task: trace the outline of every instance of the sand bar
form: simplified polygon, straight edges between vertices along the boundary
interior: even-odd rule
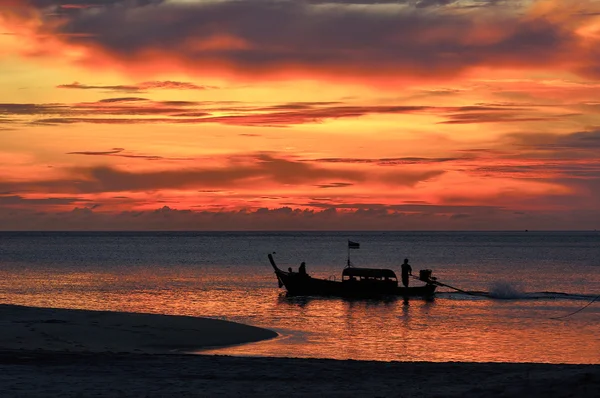
[[[216,397],[409,397],[568,397],[595,398],[600,390],[600,365],[565,365],[486,363],[452,363],[341,361],[323,359],[253,358],[176,354],[177,350],[252,341],[273,337],[275,333],[267,330],[212,319],[72,310],[59,310],[0,305],[0,389],[3,397]]]
[[[224,346],[258,341],[276,337],[276,332],[260,328],[222,320],[182,316],[62,309],[28,307],[11,305],[0,305],[0,350],[35,350],[54,351],[144,353],[153,353],[162,354],[185,351],[214,346]]]

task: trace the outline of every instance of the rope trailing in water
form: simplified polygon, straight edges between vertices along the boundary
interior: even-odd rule
[[[600,295],[597,296],[584,306],[573,312],[563,316],[557,317],[551,317],[550,319],[556,320],[566,318],[570,316],[574,315],[580,312],[591,305],[594,302],[598,299],[600,298]]]
[[[432,281],[435,285],[447,287],[463,293],[468,295],[472,295],[474,296],[478,295],[478,294],[460,289],[437,281]]]
[[[478,296],[487,297],[486,295],[480,294],[473,292],[466,291],[447,284],[442,283],[436,280],[429,280],[428,284],[429,283],[439,286],[447,287],[449,288],[468,295],[474,296]],[[418,277],[413,275],[413,279],[420,280],[422,280]]]

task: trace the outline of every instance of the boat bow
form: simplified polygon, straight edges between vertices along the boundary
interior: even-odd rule
[[[288,273],[278,268],[271,253],[269,253],[268,256],[270,263],[272,266],[274,270],[278,280],[278,284],[280,288],[284,286],[284,284],[281,277],[281,274],[287,275]]]

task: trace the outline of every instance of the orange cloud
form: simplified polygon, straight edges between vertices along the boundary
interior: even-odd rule
[[[88,193],[134,191],[147,191],[175,189],[200,189],[226,187],[251,187],[259,183],[263,185],[281,184],[297,185],[322,183],[332,179],[342,180],[348,182],[364,182],[368,177],[365,171],[318,166],[305,162],[294,161],[276,157],[264,153],[244,158],[232,158],[224,167],[188,167],[180,169],[131,172],[104,166],[89,168],[75,168],[71,170],[71,178],[26,181],[0,182],[0,191],[17,192],[40,191],[38,192]],[[443,171],[427,170],[422,171],[412,170],[376,172],[370,178],[375,181],[396,186],[413,186],[419,182],[441,175]],[[119,148],[108,152],[76,152],[71,154],[101,155],[108,156],[120,155],[123,151]],[[150,159],[147,155],[144,159]]]
[[[0,46],[2,77],[9,87],[0,106],[0,225],[53,225],[78,226],[154,228],[167,218],[175,228],[192,228],[193,223],[215,227],[219,216],[232,221],[217,227],[308,228],[316,221],[331,228],[429,228],[470,229],[489,226],[590,226],[600,207],[599,126],[600,9],[596,1],[372,0],[190,1],[182,0],[0,0]],[[234,85],[211,76],[249,82]],[[363,87],[343,85],[339,82],[362,83]],[[285,78],[294,82],[268,82]]]
[[[343,102],[299,102],[260,106],[250,104],[234,103],[179,101],[152,101],[139,97],[115,97],[93,102],[69,104],[36,104],[0,103],[0,114],[11,118],[12,123],[32,123],[38,125],[51,125],[84,123],[95,124],[160,124],[164,123],[183,124],[215,123],[238,126],[284,127],[295,125],[322,123],[327,120],[357,118],[373,115],[411,115],[418,114],[433,115],[442,120],[436,123],[445,124],[501,123],[555,121],[579,115],[578,112],[564,113],[562,108],[553,109],[549,106],[538,107],[534,105],[500,104],[484,104],[454,107],[448,106],[441,107],[424,105],[365,105],[347,104]]]
[[[465,74],[497,69],[515,69],[535,71],[568,71],[592,78],[599,77],[600,46],[596,35],[580,33],[591,29],[593,16],[600,9],[597,3],[587,2],[575,8],[558,7],[556,2],[537,1],[528,9],[504,3],[489,2],[486,7],[473,8],[467,13],[461,11],[461,2],[435,2],[440,7],[430,8],[431,2],[414,3],[415,7],[390,3],[384,7],[365,2],[366,7],[357,7],[341,2],[329,2],[329,7],[322,7],[318,1],[285,1],[274,3],[259,1],[214,1],[193,3],[172,1],[130,2],[113,0],[105,4],[97,2],[67,3],[75,8],[56,8],[48,15],[48,2],[30,1],[19,7],[20,12],[8,13],[22,21],[38,20],[31,29],[30,40],[38,45],[37,55],[57,56],[66,50],[39,35],[52,35],[55,41],[78,51],[77,61],[91,68],[99,66],[150,75],[179,70],[204,76],[209,75],[248,79],[323,77],[392,84],[413,79],[452,79]],[[123,36],[115,26],[127,27],[127,35]]]
[[[188,82],[166,81],[147,81],[149,82],[144,82],[133,85],[90,85],[82,84],[78,82],[74,82],[70,84],[62,84],[57,86],[57,88],[87,90],[97,90],[121,92],[129,92],[136,93],[145,92],[149,90],[161,89],[162,90],[199,90],[214,89],[217,87],[209,86],[201,86]]]

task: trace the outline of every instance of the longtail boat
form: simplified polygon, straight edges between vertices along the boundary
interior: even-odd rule
[[[408,297],[418,297],[429,298],[434,295],[438,282],[431,276],[432,270],[419,270],[419,276],[413,278],[425,283],[424,285],[407,287],[399,286],[398,279],[394,271],[390,269],[360,268],[348,266],[342,270],[342,280],[314,278],[304,271],[304,267],[299,268],[301,272],[285,271],[279,268],[275,262],[272,254],[267,255],[276,275],[280,286],[286,288],[288,295],[297,296],[332,296],[352,298],[382,298],[391,296]]]

